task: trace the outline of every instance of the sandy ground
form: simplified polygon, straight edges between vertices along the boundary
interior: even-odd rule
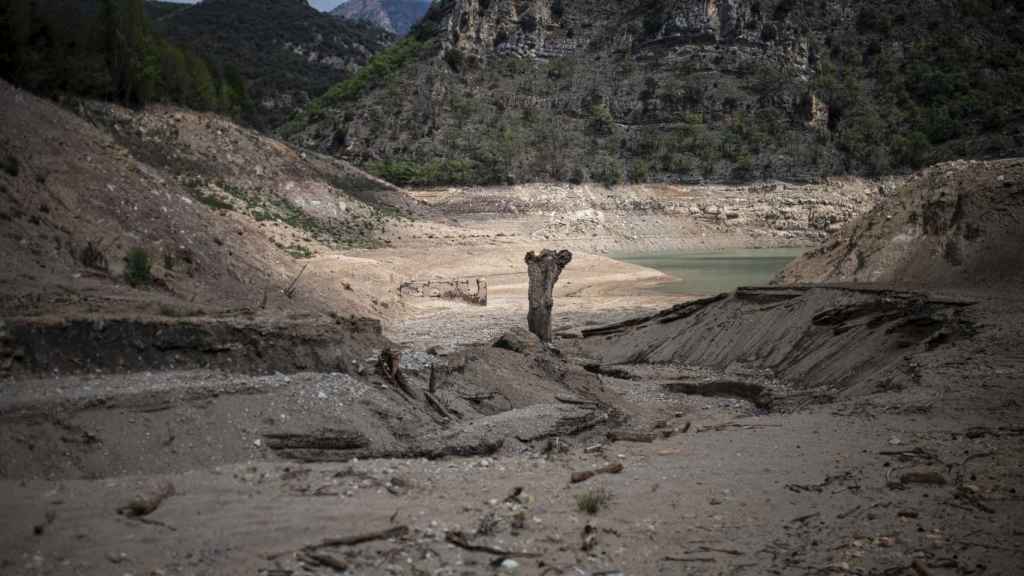
[[[311,561],[303,548],[326,540],[406,525],[410,532],[394,539],[318,549],[357,574],[488,574],[506,557],[516,561],[519,573],[594,574],[809,574],[813,573],[892,574],[1015,574],[1024,554],[1020,496],[1020,430],[1001,418],[964,420],[949,413],[940,417],[865,417],[836,406],[790,415],[746,417],[730,402],[706,401],[682,409],[691,431],[649,444],[619,443],[586,454],[581,446],[557,455],[526,454],[498,459],[390,460],[318,465],[257,461],[169,475],[57,481],[0,481],[5,518],[0,533],[4,546],[0,564],[5,574],[328,574],[337,572]],[[173,483],[176,492],[143,522],[116,514],[128,495],[163,482]],[[892,479],[920,470],[966,480],[967,491],[984,496],[985,505],[961,496],[954,485],[891,485]],[[446,541],[448,531],[483,532],[478,540],[505,553],[467,551]],[[625,471],[570,485],[569,473],[609,463],[622,462]],[[604,491],[611,499],[595,516],[579,511],[576,498]],[[991,433],[968,432],[981,424]]]

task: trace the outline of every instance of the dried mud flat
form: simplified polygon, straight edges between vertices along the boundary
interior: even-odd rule
[[[979,293],[935,294],[840,286],[750,290],[723,298],[685,303],[656,314],[556,340],[557,354],[524,339],[509,350],[478,344],[439,356],[408,351],[402,368],[415,391],[427,390],[431,363],[446,367],[435,393],[451,413],[445,419],[420,398],[406,398],[374,373],[372,356],[346,374],[300,373],[255,376],[195,371],[22,380],[6,386],[0,410],[4,574],[483,574],[499,572],[566,574],[1014,574],[1021,561],[1022,402],[1024,301]],[[572,474],[611,466],[623,467],[573,484]],[[52,393],[59,386],[74,387],[78,394]]]

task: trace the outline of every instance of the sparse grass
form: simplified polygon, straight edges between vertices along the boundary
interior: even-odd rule
[[[313,253],[308,247],[301,245],[297,244],[293,244],[285,249],[290,255],[297,259],[307,259],[313,257]]]
[[[20,162],[16,157],[10,154],[6,154],[3,158],[2,162],[0,162],[0,168],[5,172],[12,177],[17,177],[20,172]]]
[[[137,247],[130,250],[125,258],[126,264],[125,273],[125,278],[132,287],[150,283],[152,281],[151,268],[152,265],[148,253],[142,248]]]
[[[595,488],[576,496],[577,509],[581,512],[592,515],[596,514],[601,510],[607,507],[612,498],[612,494],[607,490],[603,488]]]
[[[197,190],[194,193],[194,197],[203,204],[215,210],[231,210],[234,208],[232,204],[221,199],[213,194],[207,194]]]

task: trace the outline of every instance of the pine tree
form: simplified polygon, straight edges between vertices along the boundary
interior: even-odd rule
[[[114,98],[129,104],[144,104],[147,97],[151,96],[154,84],[154,59],[148,36],[143,0],[101,0],[101,15],[106,58],[113,83]]]

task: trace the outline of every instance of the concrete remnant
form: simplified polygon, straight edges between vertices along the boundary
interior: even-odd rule
[[[477,278],[475,281],[476,287],[474,291],[470,279],[428,280],[421,281],[415,280],[402,283],[399,289],[400,294],[404,297],[413,297],[436,298],[455,300],[461,300],[483,306],[487,306],[487,281],[483,278]]]

